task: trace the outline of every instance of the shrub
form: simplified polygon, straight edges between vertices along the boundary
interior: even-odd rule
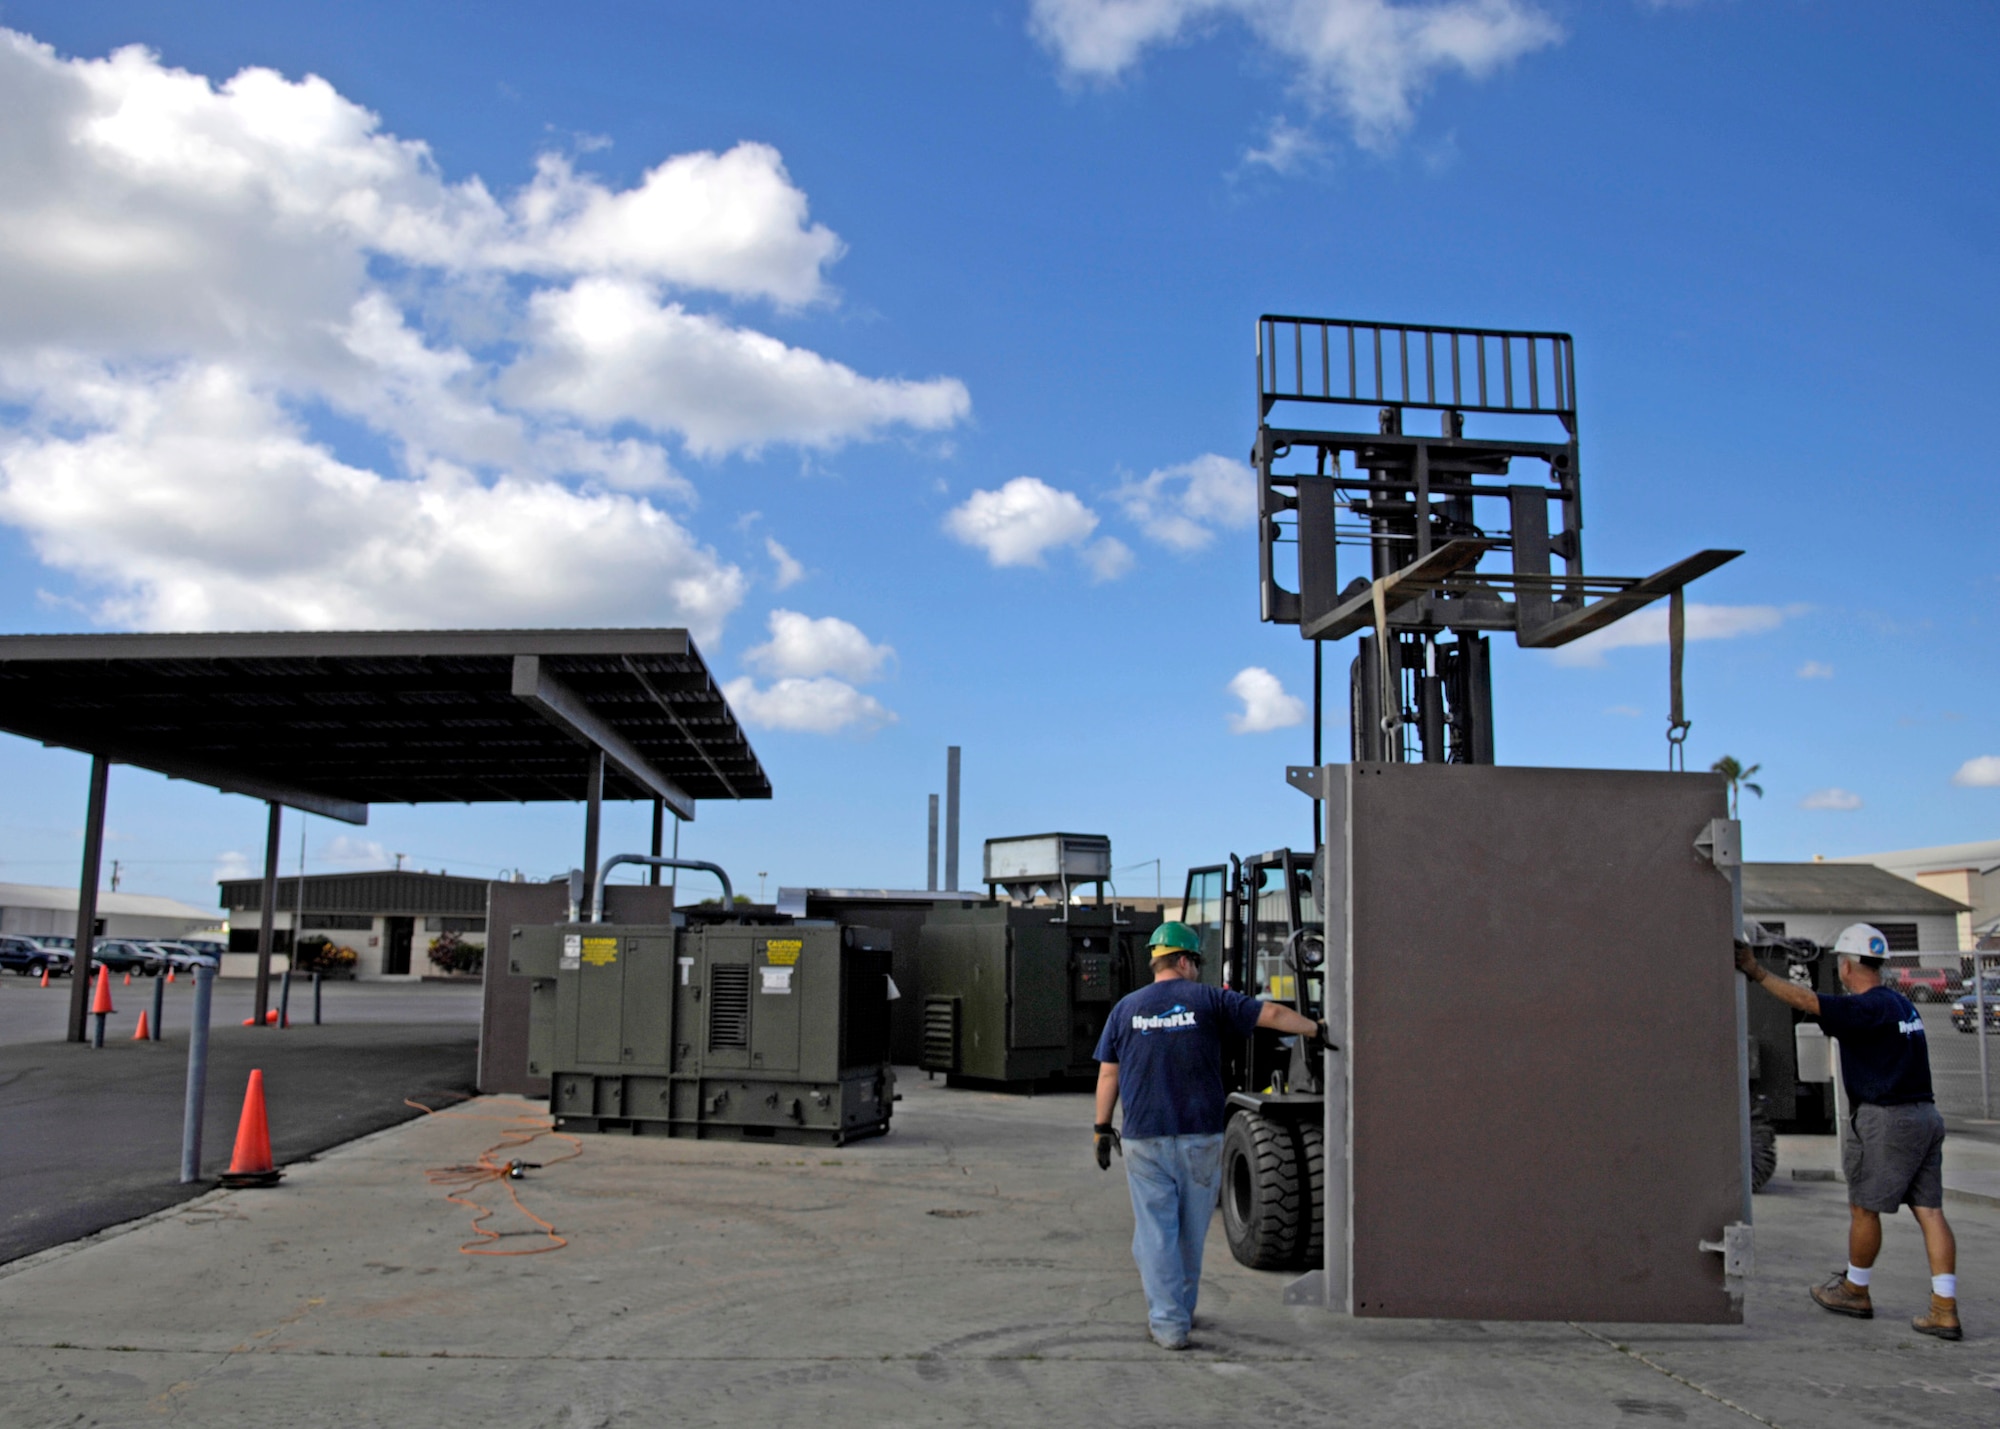
[[[358,954],[353,948],[337,944],[323,935],[313,935],[300,940],[293,954],[292,966],[295,971],[307,974],[317,973],[327,976],[351,976],[358,960]]]
[[[482,971],[485,949],[483,945],[469,942],[456,932],[444,932],[429,943],[428,957],[431,962],[444,972],[455,974],[476,974]]]

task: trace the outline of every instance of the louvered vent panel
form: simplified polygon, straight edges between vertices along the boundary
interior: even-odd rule
[[[711,967],[709,994],[709,1050],[747,1049],[749,1042],[749,1006],[751,970],[748,965],[721,964]]]
[[[933,997],[925,1000],[921,1065],[925,1070],[956,1073],[959,1065],[959,1000],[955,997]]]

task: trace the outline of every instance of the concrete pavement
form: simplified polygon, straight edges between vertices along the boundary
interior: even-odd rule
[[[470,1216],[425,1179],[537,1124],[531,1105],[492,1097],[394,1127],[296,1168],[278,1190],[211,1194],[117,1234],[0,1268],[0,1420],[12,1424],[633,1426],[663,1424],[1185,1424],[1608,1425],[1638,1420],[1698,1425],[1988,1425],[2000,1417],[2000,1211],[1954,1206],[1970,1340],[1953,1346],[1915,1336],[1905,1325],[1928,1287],[1911,1218],[1891,1224],[1871,1323],[1836,1319],[1808,1303],[1804,1287],[1842,1262],[1846,1213],[1840,1185],[1784,1178],[1757,1205],[1757,1267],[1744,1328],[1354,1321],[1281,1305],[1282,1277],[1242,1270],[1214,1234],[1193,1352],[1169,1356],[1146,1341],[1122,1174],[1099,1174],[1087,1155],[1088,1100],[947,1092],[907,1070],[891,1136],[837,1150],[592,1136],[580,1157],[513,1184],[524,1205],[570,1237],[568,1248],[510,1260],[465,1256]],[[496,1181],[473,1190],[512,1250],[543,1244]],[[544,1162],[568,1148],[546,1135],[513,1155]]]

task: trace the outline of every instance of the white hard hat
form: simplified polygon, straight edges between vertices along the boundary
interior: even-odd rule
[[[1837,936],[1834,948],[1836,954],[1878,961],[1885,960],[1889,952],[1885,935],[1874,926],[1863,923],[1847,925]]]

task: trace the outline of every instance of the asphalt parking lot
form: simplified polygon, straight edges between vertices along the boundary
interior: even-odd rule
[[[139,1008],[152,1006],[150,985],[116,986],[117,1013],[102,1051],[63,1041],[68,984],[8,978],[0,982],[0,1234],[2,1263],[201,1195],[207,1186],[178,1184],[191,989],[181,981],[166,989],[167,1035],[159,1042],[130,1041]],[[477,989],[447,984],[333,984],[328,987],[326,1026],[295,1025],[288,1030],[244,1028],[253,991],[224,982],[215,997],[204,1131],[203,1174],[212,1177],[227,1166],[250,1068],[264,1070],[274,1155],[280,1163],[301,1159],[418,1114],[403,1099],[446,1105],[471,1093],[477,1054]]]
[[[1244,1271],[1214,1234],[1192,1352],[1167,1355],[1146,1339],[1123,1176],[1091,1164],[1086,1096],[1009,1097],[945,1089],[907,1071],[891,1135],[836,1150],[614,1136],[585,1137],[580,1158],[467,1190],[510,1250],[551,1244],[506,1196],[553,1225],[568,1245],[520,1258],[473,1257],[471,1215],[426,1174],[466,1165],[513,1131],[531,1135],[539,1108],[491,1097],[393,1127],[301,1166],[276,1190],[213,1193],[124,1231],[0,1268],[0,1414],[9,1424],[372,1425],[674,1426],[809,1423],[827,1426],[1340,1424],[1559,1428],[1653,1422],[1702,1426],[1989,1426],[2000,1405],[2000,1209],[1956,1208],[1969,1339],[1955,1346],[1915,1336],[1904,1323],[1928,1288],[1911,1218],[1892,1223],[1875,1285],[1878,1320],[1837,1320],[1808,1303],[1804,1287],[1840,1261],[1847,1215],[1840,1185],[1785,1181],[1757,1202],[1757,1263],[1741,1328],[1350,1320],[1281,1303],[1282,1275]],[[545,1136],[509,1154],[550,1163],[570,1148]]]
[[[477,981],[396,983],[384,982],[329,981],[323,984],[322,1010],[328,1025],[379,1022],[478,1025],[481,991]],[[70,982],[56,978],[43,990],[36,979],[0,975],[0,1044],[63,1040],[66,1035]],[[135,978],[128,987],[116,976],[112,981],[117,1014],[107,1022],[107,1039],[130,1038],[140,1009],[152,1009],[151,979]],[[250,1012],[255,989],[252,979],[217,980],[212,1008],[212,1026],[238,1025]],[[165,987],[167,1032],[185,1032],[192,1001],[193,979],[183,976]],[[291,1012],[295,1026],[311,1021],[312,1000],[309,980],[301,979],[295,984]],[[273,979],[271,1005],[277,1006],[277,981]]]

